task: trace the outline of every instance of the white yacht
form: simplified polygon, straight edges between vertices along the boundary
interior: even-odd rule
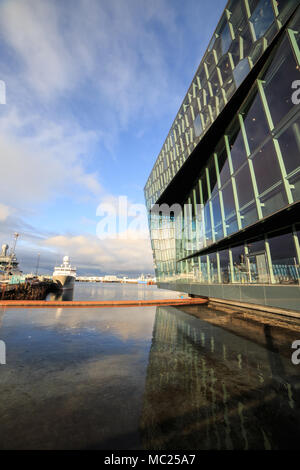
[[[53,281],[58,283],[62,288],[73,288],[75,282],[76,276],[76,268],[71,266],[69,262],[69,258],[68,256],[64,256],[63,260],[63,264],[54,268],[53,277]]]

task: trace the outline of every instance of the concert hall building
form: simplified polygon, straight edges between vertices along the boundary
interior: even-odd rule
[[[159,287],[220,300],[240,302],[300,311],[300,68],[300,0],[230,0],[225,9],[159,154],[145,187],[145,193],[156,276]]]

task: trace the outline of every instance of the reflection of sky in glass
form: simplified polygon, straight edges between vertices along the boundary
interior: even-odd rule
[[[227,22],[221,34],[222,44],[222,53],[225,54],[228,50],[231,44],[232,40],[228,23]]]
[[[201,135],[202,131],[203,131],[201,121],[200,114],[198,114],[195,119],[194,122],[195,135],[197,136],[197,137]]]
[[[237,87],[241,84],[249,72],[250,70],[249,63],[247,58],[242,59],[233,71],[233,74],[235,82]]]
[[[274,20],[274,16],[273,11],[270,0],[261,0],[254,11],[250,19],[250,21],[253,25],[255,33],[257,39],[261,38]]]

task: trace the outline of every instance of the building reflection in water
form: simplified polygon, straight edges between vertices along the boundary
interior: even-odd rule
[[[293,340],[300,337],[300,324],[295,323],[294,331],[243,319],[241,315],[234,316],[202,308],[200,319],[172,307],[159,307],[157,310],[147,373],[143,410],[140,423],[143,447],[149,449],[265,449],[298,448],[300,421],[300,388],[299,368],[291,363],[291,344]]]

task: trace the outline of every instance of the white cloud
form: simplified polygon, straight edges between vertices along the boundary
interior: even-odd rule
[[[170,37],[178,37],[178,33],[173,8],[164,0],[148,2],[115,0],[111,2],[95,0],[67,0],[61,1],[11,0],[2,3],[0,7],[0,24],[3,38],[13,49],[20,63],[19,76],[20,86],[29,85],[32,92],[45,102],[49,102],[76,91],[81,94],[92,85],[95,91],[95,100],[105,104],[105,114],[110,116],[110,126],[117,120],[120,125],[127,125],[130,119],[137,119],[138,115],[161,114],[162,102],[173,109],[175,88],[178,83],[169,67],[167,50],[163,48],[157,31],[161,28],[169,41],[170,49],[176,47]]]
[[[164,29],[167,33],[176,31],[174,13],[165,0],[142,3],[136,0],[110,2],[95,0],[38,1],[34,0],[10,0],[0,4],[0,26],[2,38],[15,54],[16,63],[11,71],[6,67],[6,79],[8,83],[9,105],[4,108],[0,122],[0,164],[6,176],[2,189],[3,203],[30,204],[34,201],[42,202],[66,194],[70,195],[77,186],[76,195],[81,189],[83,198],[88,194],[99,196],[102,191],[95,165],[93,170],[87,172],[85,161],[89,156],[92,145],[100,143],[112,153],[118,138],[118,131],[140,115],[161,114],[161,102],[174,104],[174,93],[171,100],[170,70],[153,24]],[[93,127],[92,121],[83,129],[79,114],[71,113],[70,102],[77,94],[91,103],[99,116],[99,122]],[[61,106],[65,114],[57,117],[56,110]],[[98,151],[97,159],[104,156]]]
[[[11,0],[2,3],[1,8],[1,26],[4,36],[23,61],[26,71],[25,77],[34,89],[46,97],[50,97],[55,92],[60,92],[67,86],[74,71],[73,67],[71,54],[66,48],[59,31],[59,23],[56,9],[54,3],[43,1],[28,0],[24,1],[15,0]]]
[[[153,272],[153,264],[151,247],[149,238],[137,239],[130,235],[126,238],[118,239],[110,239],[100,240],[96,237],[83,235],[77,236],[72,236],[60,235],[48,238],[43,243],[44,246],[50,247],[61,253],[61,255],[68,254],[71,258],[73,263],[80,265],[81,269],[88,268],[98,269],[101,272],[113,273],[126,272]]]
[[[3,176],[1,186],[1,199],[3,203],[10,203],[21,206],[41,202],[64,195],[75,195],[80,189],[98,198],[102,191],[98,174],[85,171],[82,155],[86,155],[97,139],[95,133],[88,131],[84,132],[73,123],[72,127],[62,125],[44,120],[37,116],[32,115],[27,119],[22,119],[15,109],[0,118],[0,156],[1,172]],[[30,134],[27,130],[30,125]]]
[[[186,66],[186,47],[189,40],[183,42],[183,33],[199,29],[199,18],[195,18],[193,7],[200,2],[192,1],[192,7],[175,8],[171,0],[142,0],[8,0],[0,3],[0,31],[2,47],[5,53],[0,78],[7,82],[7,104],[0,110],[0,149],[1,181],[0,217],[11,230],[13,223],[6,208],[12,206],[28,212],[38,203],[47,202],[62,196],[103,198],[105,192],[100,183],[99,167],[88,165],[96,145],[98,162],[103,158],[103,148],[113,152],[121,131],[130,128],[139,134],[139,128],[148,129],[150,122],[163,116],[174,116],[187,85],[183,76]],[[152,270],[152,257],[149,239],[135,239],[133,230],[130,238],[99,241],[96,237],[41,234],[41,238],[46,237],[44,248],[68,250],[81,266],[102,266],[104,271]],[[29,241],[31,229],[22,218],[14,220],[16,225],[23,225]],[[182,30],[183,19],[189,11],[189,29]],[[194,36],[193,46],[198,47],[202,40],[201,31],[199,37]],[[106,201],[110,203],[113,197],[106,196]]]
[[[12,211],[12,209],[8,206],[0,203],[0,221],[2,222],[6,221],[9,216],[11,215]]]

